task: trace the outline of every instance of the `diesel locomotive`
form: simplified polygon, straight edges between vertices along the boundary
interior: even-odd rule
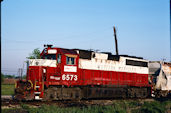
[[[42,59],[29,59],[26,80],[21,80],[17,81],[15,91],[15,98],[25,100],[69,100],[92,99],[97,99],[126,98],[143,98],[150,97],[152,93],[152,84],[148,81],[152,78],[149,77],[149,70],[148,65],[149,61],[139,57],[124,55],[112,55],[112,53],[106,52],[97,52],[89,50],[75,49],[69,49],[54,47],[51,45],[46,45],[46,46],[40,55]]]

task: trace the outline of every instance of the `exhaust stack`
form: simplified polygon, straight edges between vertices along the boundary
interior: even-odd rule
[[[116,31],[115,27],[113,27],[114,33],[115,43],[116,55],[119,55],[118,51],[118,47],[117,38]]]

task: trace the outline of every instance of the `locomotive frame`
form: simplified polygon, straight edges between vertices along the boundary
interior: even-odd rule
[[[113,55],[110,53],[102,53],[104,52],[99,53],[92,51],[76,49],[66,49],[49,46],[43,50],[41,54],[41,59],[30,59],[29,62],[29,68],[28,66],[26,81],[17,81],[15,92],[15,98],[19,99],[30,100],[66,100],[95,99],[99,99],[103,98],[107,99],[116,98],[145,98],[151,96],[151,92],[152,86],[149,82],[148,69],[148,61],[141,58],[142,57],[138,57],[123,55]]]

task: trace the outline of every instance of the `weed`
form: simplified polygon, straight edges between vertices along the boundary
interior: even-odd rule
[[[142,103],[138,101],[128,101],[122,100],[120,101],[114,101],[116,102],[112,105],[104,106],[96,105],[79,107],[60,107],[53,105],[42,105],[38,108],[33,108],[26,104],[21,104],[21,108],[19,109],[14,108],[12,109],[4,109],[3,108],[2,113],[38,113],[125,113],[129,112],[134,113],[161,113],[170,112],[171,110],[171,101],[160,102],[158,101],[146,102]]]
[[[165,105],[157,101],[153,101],[155,102],[144,102],[144,103],[140,109],[138,110],[137,111],[141,113],[165,113],[165,109],[166,111]]]

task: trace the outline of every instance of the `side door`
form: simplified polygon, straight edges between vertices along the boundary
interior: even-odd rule
[[[79,77],[78,74],[78,55],[68,54],[64,54],[63,57],[63,65],[62,78],[64,85],[70,86],[72,85],[76,85],[78,82]]]

